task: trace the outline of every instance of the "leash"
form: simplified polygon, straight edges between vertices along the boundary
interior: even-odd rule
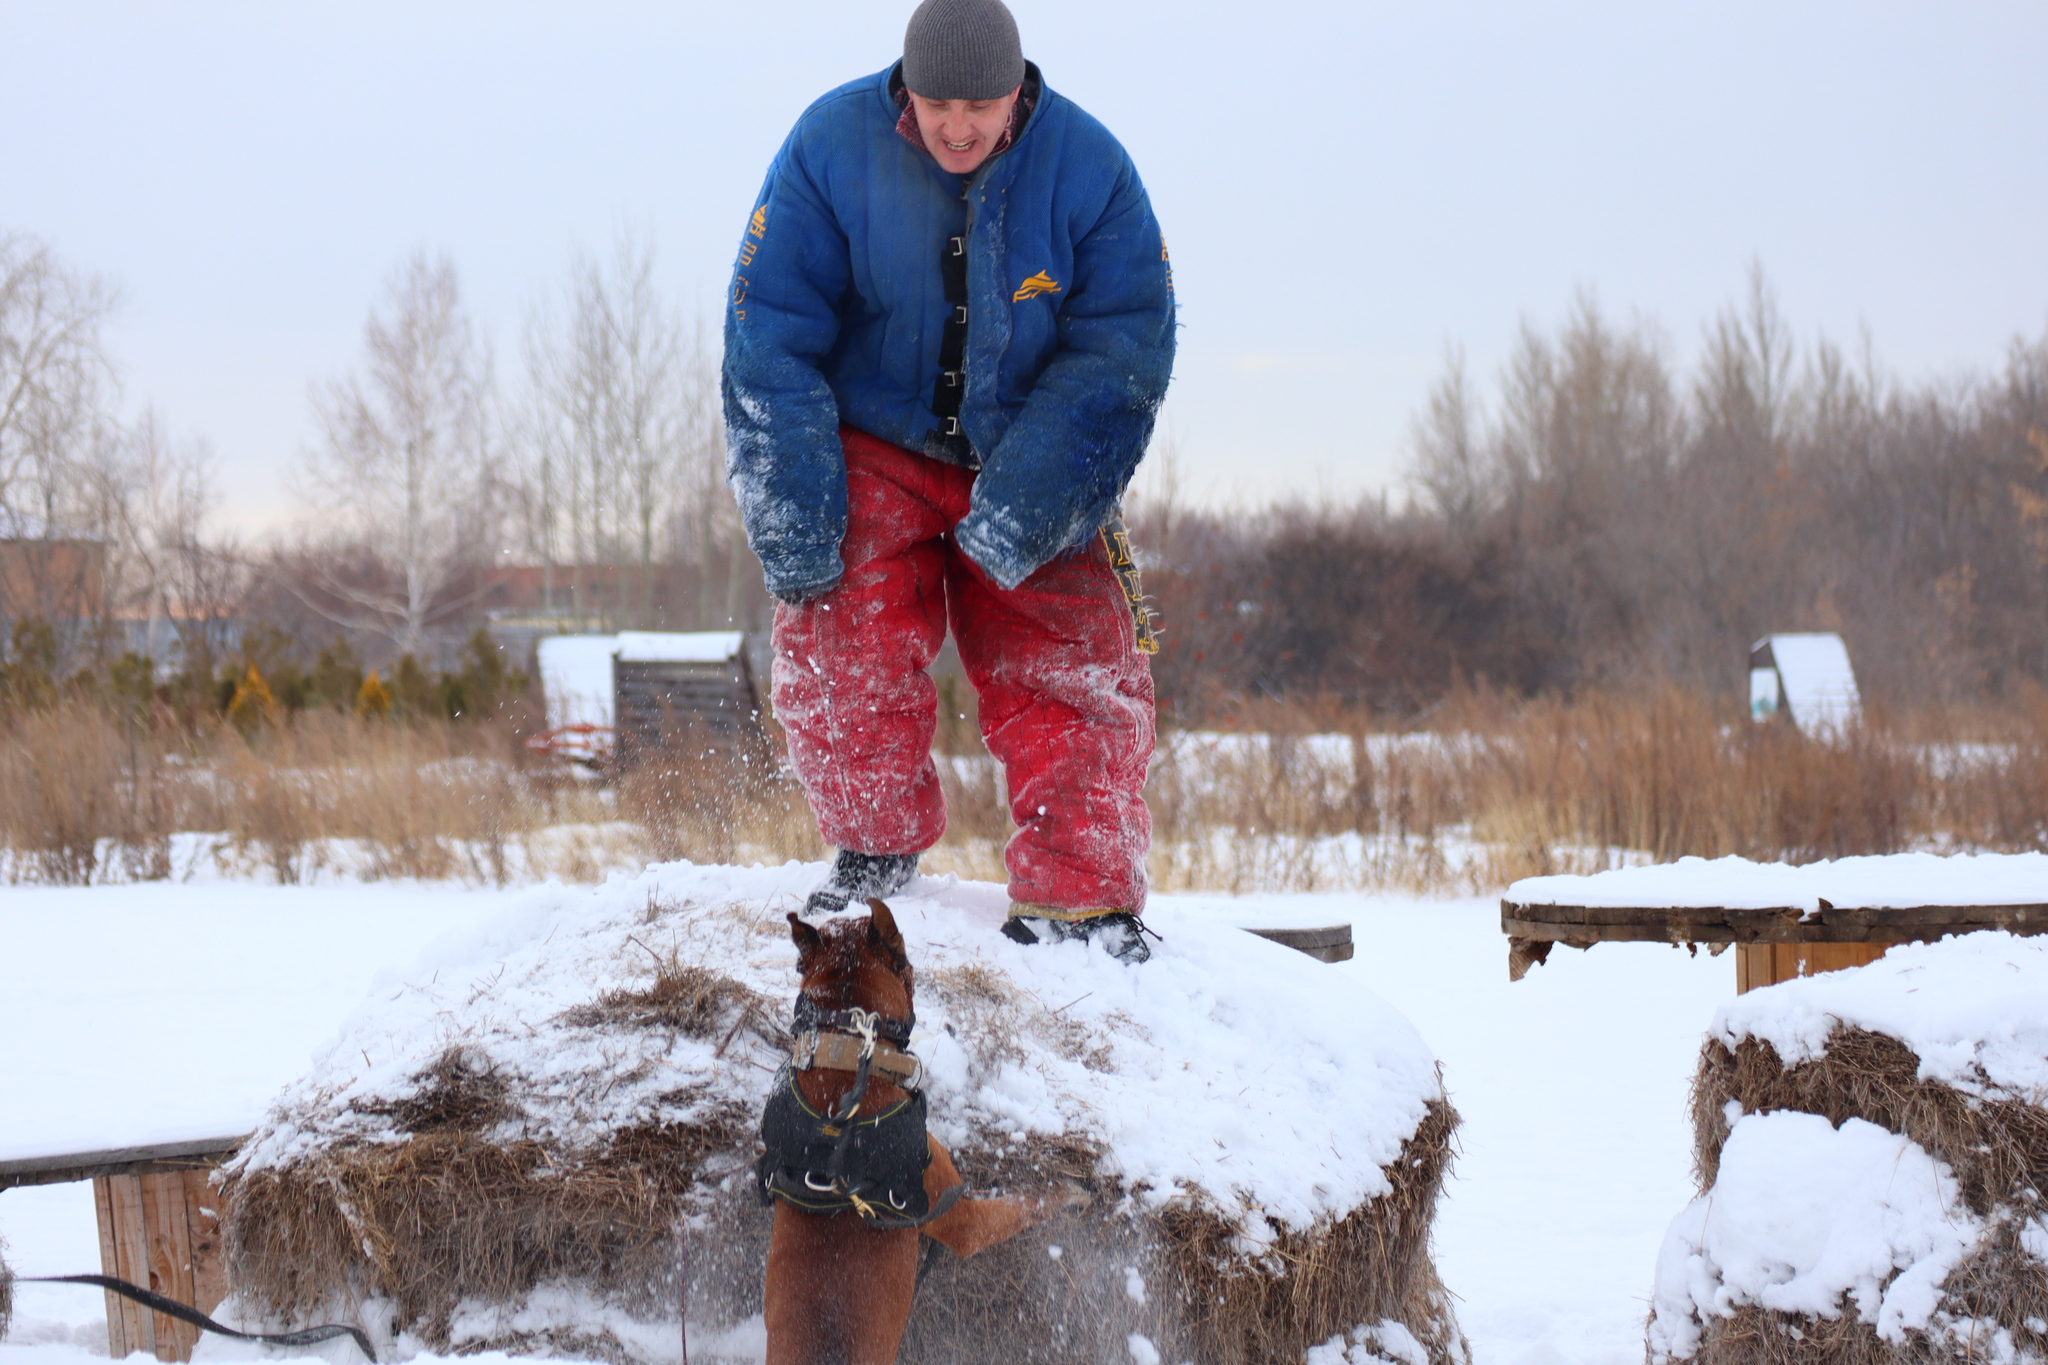
[[[224,1326],[195,1308],[118,1278],[100,1275],[16,1277],[17,1283],[60,1283],[98,1287],[207,1332],[233,1339],[289,1347],[313,1346],[345,1336],[352,1338],[367,1360],[377,1362],[376,1352],[367,1335],[357,1327],[329,1324],[286,1333],[248,1333]]]

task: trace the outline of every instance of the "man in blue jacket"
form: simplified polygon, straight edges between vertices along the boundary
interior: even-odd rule
[[[1140,794],[1155,736],[1147,627],[1117,575],[1129,557],[1116,522],[1118,501],[1147,445],[1172,366],[1175,312],[1165,242],[1130,158],[1102,125],[1043,83],[1002,0],[924,0],[908,23],[902,62],[829,93],[805,111],[776,157],[742,241],[726,318],[723,387],[731,480],[776,608],[772,697],[794,768],[837,858],[808,908],[820,912],[902,888],[944,828],[944,804],[931,755],[937,694],[927,672],[951,625],[991,752],[1003,763],[1017,830],[1006,851],[1012,907],[1004,933],[1023,943],[1086,936],[1129,962],[1147,956],[1139,923],[1151,822]]]

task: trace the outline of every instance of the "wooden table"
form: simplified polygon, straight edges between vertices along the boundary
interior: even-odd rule
[[[209,1185],[212,1170],[233,1154],[242,1137],[197,1140],[0,1162],[0,1189],[92,1179],[101,1250],[101,1273],[151,1289],[211,1314],[228,1292],[221,1246],[218,1192]],[[106,1294],[109,1354],[117,1360],[133,1351],[150,1351],[161,1361],[190,1361],[199,1330],[110,1293]]]
[[[2048,933],[2048,904],[1856,908],[1820,901],[1818,911],[1792,907],[1737,909],[1718,907],[1622,907],[1521,903],[1506,898],[1501,902],[1502,929],[1509,939],[1510,980],[1520,980],[1531,967],[1545,961],[1554,943],[1584,949],[1602,941],[1664,942],[1693,948],[1703,945],[1716,955],[1731,945],[1737,949],[1737,992],[1798,977],[1873,962],[1892,944],[1935,940],[1949,934],[1996,928],[2023,935]]]

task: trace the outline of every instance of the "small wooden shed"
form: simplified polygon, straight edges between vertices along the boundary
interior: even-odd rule
[[[631,766],[649,754],[678,743],[715,748],[759,743],[763,735],[760,700],[745,632],[631,632],[608,635],[551,636],[537,641],[537,660],[545,698],[548,729],[534,745],[596,769]]]
[[[615,762],[623,769],[678,742],[724,747],[754,742],[761,732],[760,708],[742,632],[657,633],[621,632],[613,656]]]
[[[1835,633],[1780,633],[1759,638],[1750,651],[1750,712],[1754,722],[1786,717],[1803,733],[1817,736],[1841,732],[1854,726],[1860,717],[1860,695],[1846,645]]]

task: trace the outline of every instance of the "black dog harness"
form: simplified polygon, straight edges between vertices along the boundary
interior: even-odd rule
[[[930,1162],[922,1065],[904,1049],[915,1020],[892,1020],[863,1009],[822,1011],[800,994],[795,1011],[796,1039],[792,1057],[777,1075],[775,1090],[764,1110],[760,1135],[765,1149],[757,1167],[757,1185],[764,1203],[778,1199],[806,1213],[826,1215],[853,1211],[870,1227],[892,1229],[921,1227],[945,1213],[964,1193],[964,1185],[954,1185],[933,1202],[927,1198],[922,1177]],[[836,1114],[819,1112],[801,1095],[796,1073],[820,1067],[854,1071],[857,1079]],[[872,1072],[906,1089],[905,1098],[876,1115],[857,1117]]]

